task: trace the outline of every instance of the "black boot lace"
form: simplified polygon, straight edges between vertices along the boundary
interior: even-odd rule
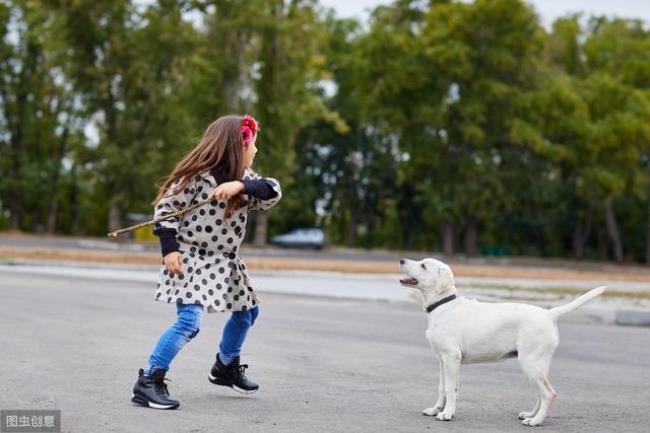
[[[245,374],[246,369],[249,367],[248,364],[242,364],[238,366],[237,369],[239,373],[240,377],[244,378],[246,377]]]
[[[157,387],[157,391],[165,395],[165,396],[169,396],[169,392],[166,384],[165,381],[167,381],[171,382],[171,379],[161,376],[155,378],[154,382],[156,387]]]

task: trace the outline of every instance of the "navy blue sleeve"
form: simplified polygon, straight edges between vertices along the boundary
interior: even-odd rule
[[[176,238],[177,231],[175,229],[160,227],[157,223],[153,233],[158,236],[161,246],[161,251],[163,257],[172,252],[179,251],[180,246]]]
[[[268,200],[277,196],[278,194],[274,189],[272,184],[265,179],[246,179],[241,181],[246,185],[242,193],[263,200]]]

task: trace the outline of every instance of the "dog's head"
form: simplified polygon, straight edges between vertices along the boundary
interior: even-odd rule
[[[408,277],[399,280],[402,286],[418,289],[425,294],[441,294],[455,289],[455,282],[453,273],[451,269],[447,264],[435,259],[429,258],[419,261],[404,259],[400,259],[400,270]]]

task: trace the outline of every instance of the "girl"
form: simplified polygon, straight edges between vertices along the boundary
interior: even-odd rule
[[[215,384],[230,387],[242,393],[254,393],[259,387],[244,375],[247,364],[240,364],[239,355],[249,328],[253,325],[259,313],[258,298],[252,287],[244,264],[239,255],[239,248],[244,237],[248,210],[268,210],[281,199],[281,190],[277,179],[262,178],[250,169],[257,150],[256,143],[258,124],[251,116],[230,115],[219,118],[208,127],[198,145],[178,163],[173,171],[160,188],[155,202],[155,217],[163,216],[190,206],[211,197],[212,201],[179,217],[156,224],[154,231],[159,237],[164,258],[155,300],[176,304],[177,320],[160,337],[144,368],[139,370],[139,376],[133,388],[132,402],[157,409],[173,409],[179,407],[179,402],[170,398],[165,379],[165,375],[172,361],[182,347],[198,334],[203,313],[230,311],[232,315],[225,325],[215,362],[209,374],[209,380]]]

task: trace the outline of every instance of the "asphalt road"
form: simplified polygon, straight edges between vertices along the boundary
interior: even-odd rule
[[[261,384],[261,391],[252,396],[241,396],[207,381],[225,315],[208,314],[196,339],[185,347],[170,369],[170,393],[182,403],[178,411],[155,411],[130,404],[131,386],[160,333],[174,320],[173,306],[152,301],[155,284],[26,274],[3,271],[0,277],[0,409],[61,409],[63,432],[209,432],[220,431],[255,432],[506,432],[527,430],[516,417],[519,411],[528,409],[534,404],[534,391],[512,359],[501,363],[463,366],[457,415],[453,422],[440,422],[419,413],[434,403],[437,386],[437,365],[424,340],[425,316],[416,305],[272,294],[262,295],[261,315],[248,340],[243,361],[250,364],[249,376]],[[595,325],[561,324],[561,342],[551,369],[551,379],[559,397],[540,431],[575,432],[646,432],[650,423],[650,329]]]

